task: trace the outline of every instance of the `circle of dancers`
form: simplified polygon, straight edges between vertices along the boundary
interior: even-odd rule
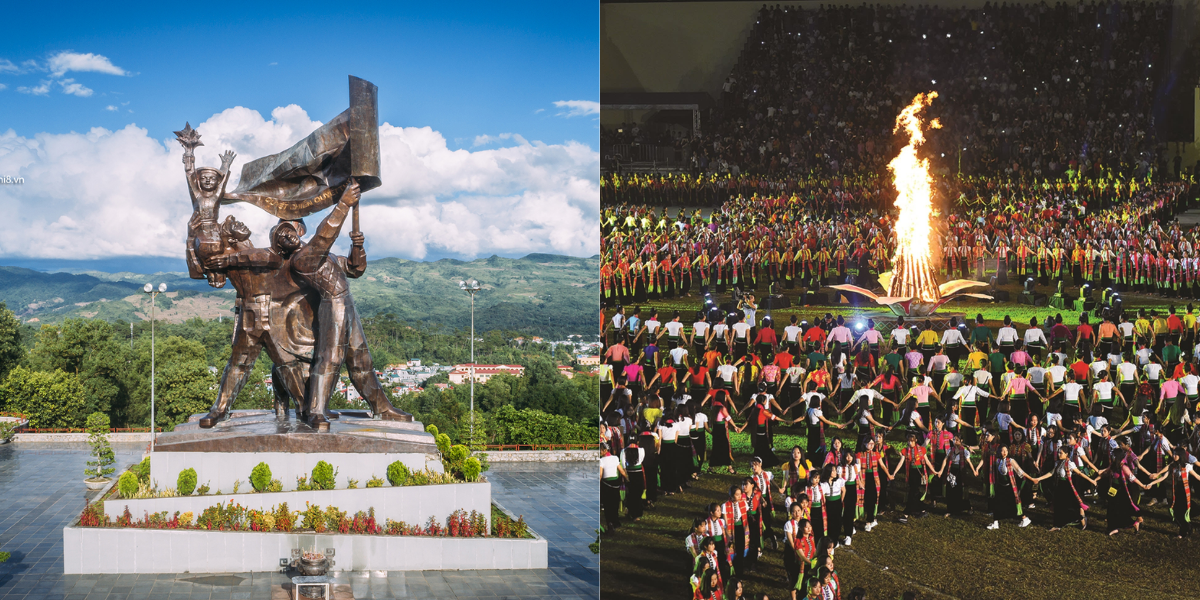
[[[1137,533],[1151,517],[1145,509],[1163,504],[1177,538],[1190,536],[1191,479],[1200,480],[1195,456],[1200,449],[1200,370],[1193,352],[1200,329],[1194,307],[1130,313],[1105,309],[1098,325],[1085,311],[1066,324],[1062,315],[1023,325],[1006,316],[997,330],[976,319],[876,321],[828,315],[810,324],[795,317],[779,332],[768,315],[757,322],[753,296],[744,296],[737,311],[701,310],[688,325],[676,311],[665,323],[654,310],[618,310],[605,327],[606,350],[602,367],[602,504],[606,532],[616,532],[624,519],[636,522],[664,496],[683,494],[705,472],[737,475],[724,499],[697,513],[685,546],[692,559],[691,581],[694,598],[737,598],[764,551],[781,552],[792,598],[841,598],[842,591],[834,561],[837,549],[879,526],[881,515],[891,512],[901,524],[933,514],[951,518],[986,512],[987,530],[1030,526],[1036,520],[1052,532],[1073,526],[1106,534]],[[731,437],[748,432],[752,456],[740,472],[735,467]],[[775,430],[783,425],[801,428],[805,444],[775,449]],[[1048,518],[1029,513],[1041,503],[1050,508]]]

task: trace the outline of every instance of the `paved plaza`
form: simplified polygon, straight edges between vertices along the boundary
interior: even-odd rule
[[[228,600],[278,597],[288,578],[278,573],[115,575],[63,575],[62,528],[76,519],[84,506],[86,491],[82,482],[88,449],[86,444],[21,443],[0,446],[0,550],[12,553],[12,559],[0,565],[0,600],[49,600]],[[493,500],[512,512],[523,516],[533,530],[549,541],[549,569],[537,570],[338,573],[336,584],[349,586],[355,598],[450,598],[593,599],[599,597],[599,561],[586,546],[594,540],[599,518],[598,471],[595,463],[495,463],[487,475],[492,484]],[[121,467],[139,461],[146,446],[142,444],[112,444]]]

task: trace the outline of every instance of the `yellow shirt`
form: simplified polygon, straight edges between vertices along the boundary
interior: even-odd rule
[[[916,342],[917,346],[933,346],[938,344],[940,339],[938,335],[932,330],[924,330],[918,335]]]
[[[971,369],[979,369],[983,368],[983,363],[988,359],[988,355],[982,352],[977,351],[970,354],[967,359],[968,361],[968,367]]]
[[[1153,322],[1153,329],[1156,334],[1164,334],[1168,331],[1168,327],[1166,319],[1160,317],[1156,317]]]
[[[1184,315],[1182,320],[1185,328],[1189,330],[1194,330],[1197,320],[1196,316],[1189,312]]]
[[[1143,318],[1139,318],[1135,323],[1135,329],[1138,334],[1146,336],[1150,334],[1151,330],[1151,326],[1149,320]]]

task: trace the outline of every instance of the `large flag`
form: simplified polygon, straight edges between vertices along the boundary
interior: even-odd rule
[[[223,203],[249,202],[282,219],[299,219],[336,204],[342,190],[352,176],[363,192],[381,186],[379,149],[377,87],[366,80],[349,76],[350,107],[285,151],[253,160],[243,166],[238,188],[222,197]]]

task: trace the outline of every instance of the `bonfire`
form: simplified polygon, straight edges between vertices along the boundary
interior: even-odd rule
[[[986,286],[986,283],[968,280],[956,280],[939,285],[931,257],[932,179],[929,172],[929,159],[918,157],[917,150],[925,141],[924,129],[926,125],[919,115],[937,96],[936,90],[919,95],[898,115],[894,131],[906,130],[910,141],[888,165],[898,194],[895,204],[899,209],[899,216],[895,224],[896,251],[892,259],[892,270],[880,275],[880,283],[886,295],[881,296],[867,289],[852,285],[834,285],[834,289],[861,294],[884,306],[898,316],[927,316],[947,301],[966,296],[991,300],[990,296],[962,291],[972,287]],[[935,129],[942,127],[936,118],[928,122],[928,128]]]

